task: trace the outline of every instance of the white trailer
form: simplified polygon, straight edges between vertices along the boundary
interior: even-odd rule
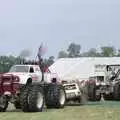
[[[49,67],[50,71],[54,73],[57,73],[61,80],[65,80],[69,81],[76,80],[82,81],[83,80],[89,80],[89,76],[94,76],[95,74],[95,65],[102,64],[100,65],[116,64],[120,64],[120,57],[92,57],[94,58],[90,57],[82,57],[80,58],[66,58],[58,59],[54,64]]]

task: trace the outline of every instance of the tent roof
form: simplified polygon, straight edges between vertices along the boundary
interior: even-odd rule
[[[120,57],[93,57],[95,58],[91,57],[82,57],[80,58],[62,58],[57,60],[54,64],[49,67],[50,71],[54,73],[57,73],[60,78],[63,79],[77,79],[81,78],[85,79],[86,77],[86,79],[90,76],[94,74],[94,65],[99,64],[108,64],[106,65],[113,64],[120,64]]]

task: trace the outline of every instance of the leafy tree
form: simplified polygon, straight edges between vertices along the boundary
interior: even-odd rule
[[[115,56],[120,57],[120,49],[119,51],[118,49],[117,54],[117,55]]]
[[[47,66],[48,67],[54,63],[54,56],[50,56],[48,59],[44,59],[43,62],[44,65],[42,66]]]
[[[77,44],[73,43],[71,43],[68,48],[67,50],[68,52],[68,57],[79,57],[80,56],[80,52],[81,46]]]
[[[14,61],[14,57],[10,56],[11,57],[5,56],[0,56],[0,72],[8,72],[11,66],[13,65]]]
[[[48,66],[52,65],[54,62],[54,56],[50,56],[48,60]]]
[[[82,54],[82,57],[99,57],[100,55],[95,48],[91,48],[89,51]]]
[[[68,54],[64,51],[60,51],[58,54],[58,58],[67,58],[68,56]]]
[[[20,64],[21,60],[21,58],[20,57],[8,56],[0,56],[0,72],[8,72],[12,65],[15,64]]]
[[[101,56],[104,57],[111,57],[116,56],[116,51],[114,47],[108,46],[104,46],[102,47],[101,48]]]

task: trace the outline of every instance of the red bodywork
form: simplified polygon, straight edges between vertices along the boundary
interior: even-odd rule
[[[6,92],[10,92],[8,93],[15,95],[13,94],[17,94],[16,93],[19,89],[20,85],[19,87],[19,77],[17,76],[15,76],[11,74],[0,74],[0,95],[2,95],[6,93]]]

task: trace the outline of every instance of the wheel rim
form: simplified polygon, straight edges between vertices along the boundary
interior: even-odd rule
[[[65,94],[64,90],[60,90],[60,102],[59,100],[60,104],[60,105],[64,105],[65,101]]]
[[[43,106],[43,102],[44,100],[43,96],[39,91],[37,98],[38,96],[37,102],[37,106],[39,109]]]

